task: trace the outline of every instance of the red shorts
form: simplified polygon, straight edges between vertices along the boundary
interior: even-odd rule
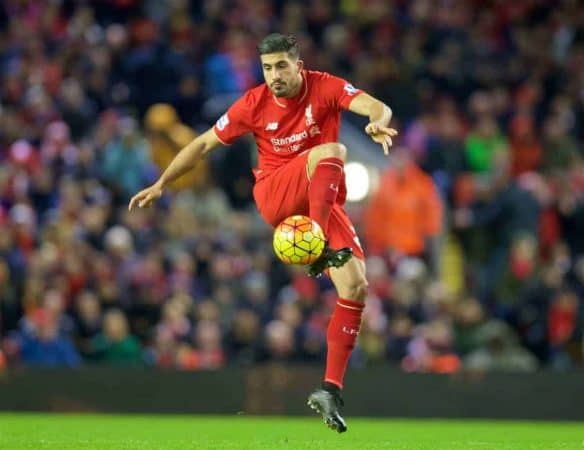
[[[308,191],[310,182],[307,171],[308,150],[268,175],[256,181],[253,191],[254,198],[259,211],[264,220],[275,227],[284,219],[294,214],[309,215],[309,204]],[[364,260],[364,254],[354,228],[342,205],[336,203],[331,211],[328,227],[327,239],[331,248],[336,249],[347,247],[353,248],[354,256]]]

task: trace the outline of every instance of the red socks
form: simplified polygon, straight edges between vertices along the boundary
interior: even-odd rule
[[[341,389],[343,386],[343,380],[350,355],[355,345],[355,342],[358,335],[361,323],[361,318],[365,303],[356,301],[338,298],[331,318],[327,330],[327,356],[325,377],[324,381],[335,384]]]
[[[322,159],[317,164],[311,179],[308,192],[309,200],[309,215],[313,219],[321,226],[326,236],[330,214],[338,194],[341,185],[343,181],[343,170],[344,164],[342,160],[338,158],[331,157]]]

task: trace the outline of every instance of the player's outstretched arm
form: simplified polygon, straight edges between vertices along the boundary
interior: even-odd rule
[[[161,197],[163,190],[168,184],[195,167],[200,160],[212,150],[221,144],[217,137],[213,128],[211,128],[196,138],[179,152],[159,178],[154,184],[139,192],[133,196],[129,203],[128,209],[131,210],[135,206],[141,208],[148,207]]]
[[[392,110],[385,104],[366,93],[361,93],[350,102],[349,110],[357,114],[369,117],[369,122],[364,131],[369,135],[374,142],[381,144],[385,155],[389,154],[389,149],[392,145],[392,138],[398,134],[396,129],[388,127],[392,117]]]

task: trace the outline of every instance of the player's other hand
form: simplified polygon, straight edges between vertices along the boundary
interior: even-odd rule
[[[132,210],[134,206],[138,206],[140,208],[146,208],[150,206],[158,199],[162,196],[163,190],[161,184],[157,182],[133,196],[129,203],[128,210]]]
[[[389,150],[393,143],[391,138],[397,136],[398,132],[392,128],[383,126],[376,123],[369,123],[365,128],[365,132],[370,136],[373,141],[377,143],[382,145],[385,156],[389,154]]]

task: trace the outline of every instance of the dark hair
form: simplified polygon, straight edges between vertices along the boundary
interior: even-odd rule
[[[299,57],[299,47],[296,38],[292,35],[285,35],[278,33],[274,33],[265,37],[260,43],[257,48],[260,55],[279,52],[286,52],[290,57],[297,58]]]

